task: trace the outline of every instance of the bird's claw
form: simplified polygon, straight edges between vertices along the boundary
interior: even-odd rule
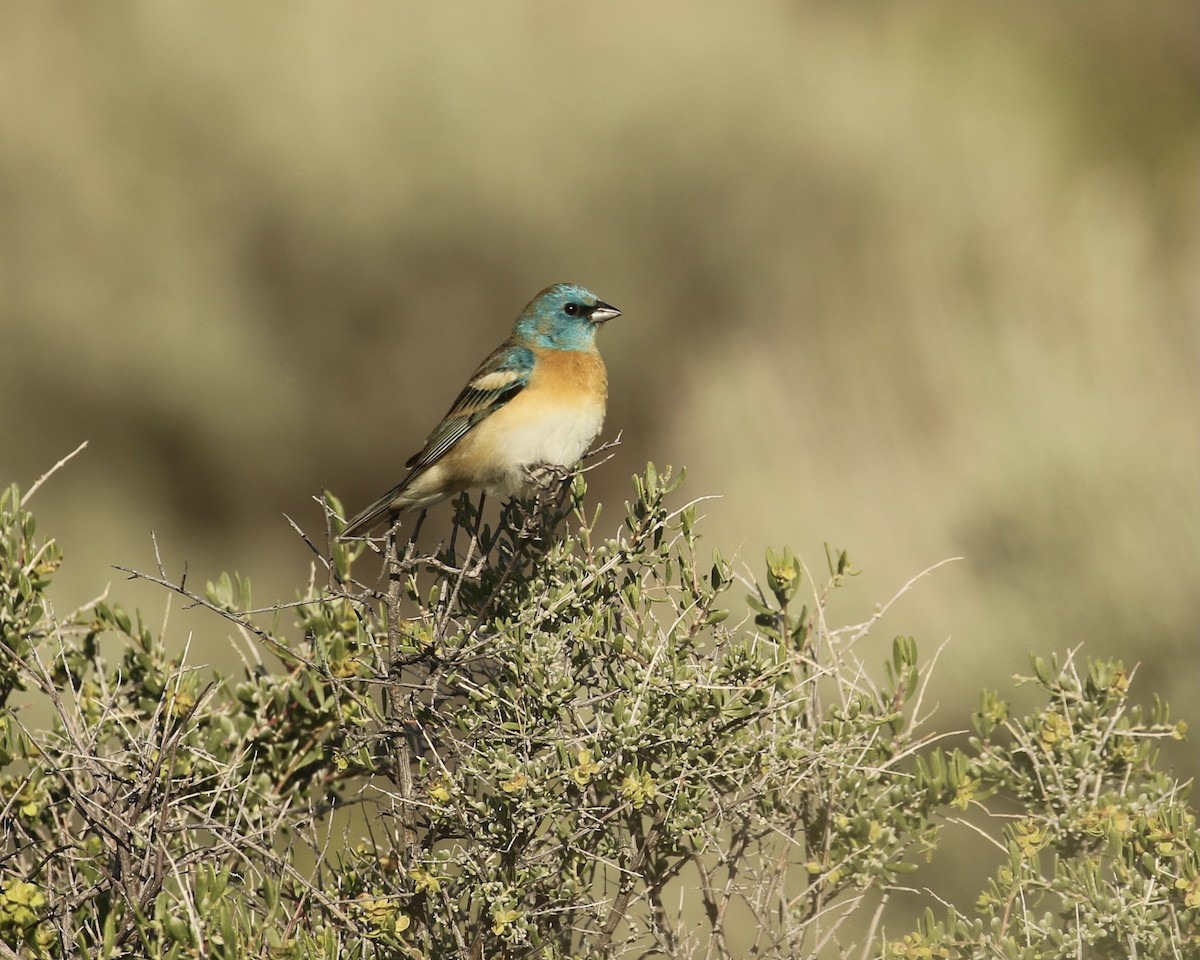
[[[561,465],[545,463],[539,463],[522,467],[522,474],[528,483],[543,492],[551,490],[556,483],[563,483],[570,477],[573,471],[569,468]]]

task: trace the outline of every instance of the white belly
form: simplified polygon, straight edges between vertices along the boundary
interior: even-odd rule
[[[526,486],[522,468],[542,463],[566,467],[574,466],[599,434],[603,424],[605,410],[602,402],[580,406],[558,406],[537,404],[534,408],[521,411],[522,416],[506,416],[510,408],[503,408],[493,415],[495,429],[489,431],[488,438],[492,462],[496,467],[493,481],[486,486],[490,493],[509,497]]]

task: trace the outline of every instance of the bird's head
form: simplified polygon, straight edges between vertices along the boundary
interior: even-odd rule
[[[602,323],[620,315],[620,311],[597,298],[595,294],[580,286],[568,283],[557,283],[543,290],[528,304],[514,327],[514,338],[528,345],[560,350],[588,350],[592,348],[597,330]]]

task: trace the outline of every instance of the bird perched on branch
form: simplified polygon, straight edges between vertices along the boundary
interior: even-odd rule
[[[421,451],[408,460],[409,473],[401,482],[350,520],[340,538],[364,535],[382,521],[408,509],[424,509],[467,488],[477,488],[501,496],[511,496],[528,486],[530,469],[543,465],[567,468],[575,465],[602,429],[607,397],[607,372],[596,346],[596,333],[603,323],[620,315],[620,311],[576,284],[558,283],[540,292],[524,309],[507,340],[482,362],[441,422],[433,429]]]

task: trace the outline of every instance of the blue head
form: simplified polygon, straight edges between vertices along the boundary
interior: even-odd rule
[[[513,333],[513,339],[526,345],[552,349],[589,351],[594,345],[596,332],[602,323],[620,315],[620,311],[597,298],[593,293],[578,285],[566,283],[558,283],[543,290],[529,303],[517,321]]]

